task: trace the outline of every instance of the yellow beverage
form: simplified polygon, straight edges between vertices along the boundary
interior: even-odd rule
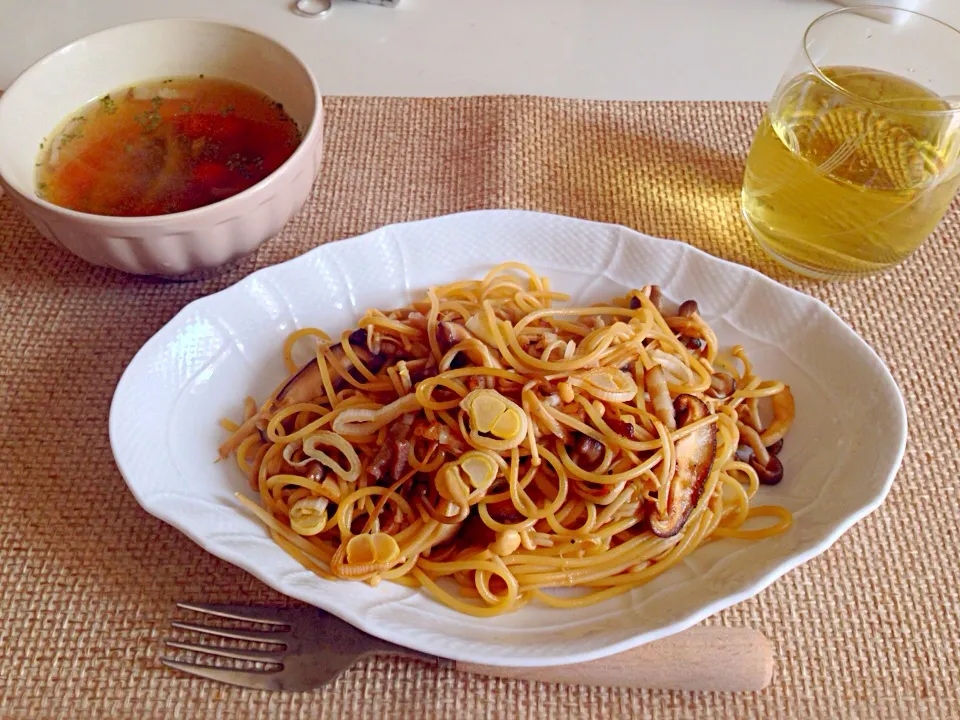
[[[857,275],[886,269],[910,255],[936,226],[952,200],[960,182],[957,159],[959,135],[955,127],[956,117],[947,101],[909,79],[880,71],[854,67],[829,67],[821,70],[829,82],[814,73],[805,73],[787,83],[769,107],[756,134],[747,160],[742,197],[743,214],[755,235],[768,251],[798,271],[820,276]]]

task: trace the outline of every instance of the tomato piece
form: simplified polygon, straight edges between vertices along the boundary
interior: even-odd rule
[[[226,140],[241,136],[244,130],[242,121],[238,118],[231,115],[224,115],[209,113],[193,113],[177,115],[173,119],[174,132],[190,139],[205,137],[216,140]]]
[[[206,187],[226,184],[230,182],[230,172],[228,168],[222,164],[215,162],[209,161],[200,163],[193,168],[192,175],[194,181]]]
[[[59,173],[58,184],[64,188],[68,188],[75,196],[80,197],[87,193],[95,184],[98,178],[98,174],[96,169],[77,159],[66,164]]]

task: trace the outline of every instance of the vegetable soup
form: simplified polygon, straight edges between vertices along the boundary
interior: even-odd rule
[[[98,98],[71,115],[41,145],[37,164],[36,195],[54,204],[86,213],[119,216],[148,216],[180,212],[215,203],[247,189],[274,172],[295,150],[301,139],[300,130],[281,105],[252,88],[235,82],[201,75],[156,80],[121,89]]]

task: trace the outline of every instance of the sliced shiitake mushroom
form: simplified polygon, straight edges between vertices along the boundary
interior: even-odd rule
[[[312,481],[319,484],[323,481],[326,473],[324,466],[315,460],[312,460],[306,467],[307,474],[306,477]]]
[[[460,531],[457,536],[458,540],[462,541],[462,545],[469,547],[474,547],[485,548],[496,539],[496,533],[484,523],[482,518],[477,514],[471,514],[463,524]],[[519,522],[524,519],[521,515]]]
[[[309,401],[325,395],[320,369],[316,360],[312,359],[291,376],[278,392],[275,397],[276,402],[283,406]],[[366,348],[366,330],[358,330],[351,334],[349,341],[358,357],[372,373],[378,372],[384,365],[386,358],[382,355],[371,354]],[[343,350],[342,346],[338,344],[331,348],[330,352],[353,378],[360,382],[364,380],[363,375],[353,367],[352,362]],[[335,393],[346,385],[346,381],[333,371],[332,383]],[[358,332],[363,334],[361,344],[354,343],[354,337]]]
[[[263,422],[269,419],[278,408],[314,400],[326,395],[321,373],[316,359],[311,359],[288,378],[259,412],[246,420],[219,448],[220,457],[225,458],[253,433],[263,430]],[[373,374],[381,370],[387,359],[385,355],[371,353],[366,346],[367,330],[359,329],[350,334],[348,342],[354,346],[354,352]],[[342,345],[336,344],[329,351],[334,356],[346,372],[358,382],[364,382],[365,378],[354,365],[344,351]],[[338,392],[346,386],[346,381],[336,372],[331,372],[331,380],[334,391]]]
[[[703,487],[715,460],[717,443],[717,423],[711,422],[701,426],[676,442],[676,471],[668,488],[660,489],[668,493],[665,516],[655,512],[650,517],[650,528],[658,537],[671,537],[680,532],[700,498]],[[678,427],[685,427],[706,416],[710,412],[704,402],[693,396],[682,393],[673,401]]]
[[[348,343],[356,348],[361,348],[367,351],[372,347],[377,351],[376,355],[385,356],[389,358],[402,359],[411,357],[410,353],[405,349],[400,341],[393,337],[387,335],[375,336],[375,341],[373,345],[369,342],[368,332],[364,327],[351,332],[348,338]]]
[[[352,345],[362,347],[367,347],[368,343],[368,331],[364,328],[360,328],[351,332],[348,338],[348,342]]]
[[[681,304],[678,309],[677,314],[682,317],[689,317],[698,313],[699,310],[697,301],[690,299]]]
[[[491,518],[496,522],[504,524],[516,524],[524,521],[528,517],[517,509],[512,500],[507,499],[487,504],[487,509]]]
[[[453,322],[443,321],[438,323],[436,335],[440,348],[445,353],[450,350],[453,346],[468,340],[473,339],[473,334],[463,326]]]
[[[684,335],[678,336],[680,341],[686,348],[695,352],[701,351],[706,347],[706,343],[702,338],[694,336]]]
[[[651,285],[649,288],[649,293],[648,297],[652,304],[657,310],[658,312],[662,310],[663,298],[663,294],[659,285]]]
[[[703,335],[702,321],[695,317],[699,312],[698,303],[694,300],[688,300],[680,304],[675,315],[666,318],[668,325],[676,334],[679,341],[688,349],[695,352],[701,352],[707,345],[707,340]]]
[[[387,357],[383,354],[373,354],[363,346],[355,346],[354,351],[359,359],[372,374],[380,371],[386,363]],[[341,345],[337,344],[331,348],[330,352],[350,375],[359,382],[366,382],[365,378],[346,355]],[[346,385],[346,381],[333,371],[332,383],[335,391],[339,391]]]
[[[736,460],[743,462],[749,462],[754,457],[752,448],[748,445],[739,445],[735,453]]]
[[[673,402],[674,414],[677,428],[681,428],[705,417],[710,412],[704,403],[694,396],[686,394],[681,394]]]
[[[585,470],[591,471],[595,470],[603,458],[604,452],[604,445],[596,440],[585,435],[580,435],[576,440],[571,454],[571,458],[577,465]]]
[[[757,473],[760,483],[766,485],[776,485],[783,479],[784,469],[781,461],[776,455],[771,453],[768,461],[766,465],[762,465],[755,456],[751,456],[750,463]]]
[[[644,287],[640,293],[646,296],[657,311],[661,311],[663,297],[661,288],[657,285],[650,285]],[[641,302],[636,295],[631,294],[629,307],[634,310],[640,308]],[[639,291],[632,291],[635,293]]]
[[[279,404],[287,405],[307,402],[325,394],[321,373],[316,359],[312,359],[291,376],[277,393],[275,399]]]
[[[409,372],[411,382],[415,385],[424,380],[437,374],[437,365],[432,355],[425,358],[411,360],[406,362],[406,366]]]
[[[739,461],[749,463],[756,471],[761,484],[772,485],[778,484],[783,478],[784,470],[781,460],[777,457],[783,446],[783,438],[765,448],[760,447],[756,449],[749,444],[742,444],[737,448],[736,456]],[[757,450],[761,450],[766,457],[766,465],[757,454]]]
[[[466,326],[450,321],[442,321],[437,325],[436,338],[441,351],[445,355],[455,346],[466,343],[450,362],[450,369],[456,369],[470,364],[491,366],[498,368],[502,366],[493,336],[486,331],[486,326],[478,316],[471,316]],[[470,378],[480,383],[478,387],[495,388],[493,377]]]
[[[392,338],[385,337],[380,339],[379,344],[379,350],[380,354],[384,355],[394,360],[409,358],[410,354],[405,349],[399,340]]]
[[[604,421],[613,432],[625,438],[632,440],[636,438],[636,426],[632,423],[610,416],[612,417],[604,417]]]
[[[711,377],[711,385],[704,393],[710,397],[720,399],[728,397],[736,390],[736,380],[731,374],[724,372],[715,372]]]
[[[460,343],[473,338],[473,335],[463,326],[453,322],[443,321],[438,324],[436,333],[439,346],[441,350],[445,355],[451,348]],[[461,352],[450,362],[450,369],[457,369],[465,366],[469,364],[469,359],[465,354]]]

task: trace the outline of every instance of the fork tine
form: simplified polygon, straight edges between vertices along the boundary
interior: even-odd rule
[[[160,658],[162,664],[186,673],[213,680],[243,687],[265,690],[279,690],[284,688],[277,671],[243,671],[206,665],[201,665],[182,662],[166,658]]]
[[[277,608],[224,604],[209,604],[177,602],[176,604],[179,608],[230,619],[274,625],[290,625],[282,618],[286,611],[284,608]]]
[[[170,647],[234,659],[270,663],[280,663],[283,656],[282,650],[271,651],[231,648],[166,640],[165,644]]]
[[[286,643],[284,639],[284,633],[260,632],[229,628],[223,628],[192,624],[174,621],[170,624],[176,628],[193,632],[227,638],[280,645],[286,647]]]

